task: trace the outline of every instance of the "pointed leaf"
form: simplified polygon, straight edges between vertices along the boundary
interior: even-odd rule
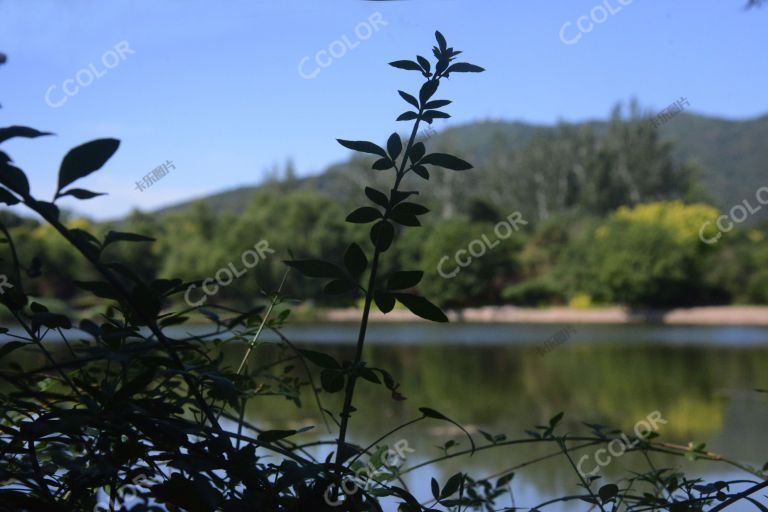
[[[422,71],[421,67],[416,62],[409,60],[400,60],[394,61],[389,63],[389,65],[397,68],[407,70]]]
[[[421,165],[431,164],[453,170],[467,170],[472,168],[472,165],[463,160],[451,155],[440,153],[434,153],[426,156],[420,161]]]
[[[410,154],[410,158],[411,162],[417,163],[424,155],[426,151],[426,148],[423,142],[417,142],[411,147]]]
[[[370,234],[370,238],[374,246],[378,248],[380,252],[386,251],[392,243],[394,236],[394,228],[388,221],[380,221],[372,227]]]
[[[407,111],[400,115],[396,120],[397,121],[407,121],[415,119],[418,117],[417,113],[411,111]]]
[[[351,243],[347,249],[344,256],[344,262],[345,266],[350,273],[352,275],[357,278],[364,272],[368,265],[368,261],[364,253],[357,243]]]
[[[419,108],[419,104],[415,97],[403,91],[399,90],[398,91],[399,95],[407,102],[413,106],[418,109]]]
[[[30,189],[28,180],[25,173],[20,169],[8,163],[0,164],[0,183],[12,191],[24,197],[28,197]]]
[[[448,100],[434,100],[429,102],[423,107],[426,109],[435,109],[443,107],[448,105],[452,103],[452,101]]]
[[[102,167],[111,157],[116,151],[121,143],[118,139],[98,139],[76,147],[69,151],[62,161],[59,172],[59,176],[57,192],[78,179],[88,175]]]
[[[365,206],[367,207],[361,207],[357,209],[352,212],[346,217],[346,221],[352,223],[368,223],[379,219],[383,216],[378,209],[371,207]]]
[[[388,158],[381,158],[375,162],[372,166],[373,169],[378,170],[386,170],[394,167],[395,165],[393,161]]]
[[[374,296],[374,300],[377,306],[381,312],[385,314],[389,312],[394,308],[395,304],[395,300],[394,296],[390,293],[380,290],[375,292]]]
[[[387,144],[387,150],[391,159],[391,160],[395,161],[400,154],[402,150],[402,141],[397,133],[393,133],[389,138]]]
[[[78,199],[84,200],[93,198],[102,195],[106,195],[106,193],[98,193],[83,189],[77,188],[73,188],[59,194],[59,197],[70,195]]]
[[[447,43],[443,35],[438,31],[436,31],[435,34],[436,39],[438,43],[440,50],[445,51],[447,48]]]
[[[467,63],[460,62],[462,63],[456,63],[451,65],[446,71],[446,73],[459,72],[482,72],[486,70],[482,67]]]
[[[149,237],[133,233],[109,231],[104,240],[103,248],[113,243],[121,241],[138,242],[152,242],[156,239]]]
[[[386,159],[387,155],[383,148],[369,141],[356,141],[337,139],[338,142],[343,146],[349,149],[360,152],[377,155]]]
[[[14,125],[0,129],[0,143],[1,143],[11,138],[17,137],[32,138],[49,135],[53,134],[49,132],[44,132],[31,128],[23,126]]]
[[[394,294],[395,298],[413,313],[418,316],[425,319],[437,322],[448,322],[448,319],[442,310],[423,297],[416,295],[401,293]]]
[[[14,196],[9,191],[4,188],[0,188],[0,203],[9,205],[13,205],[19,203],[19,199]]]
[[[377,190],[370,187],[365,187],[365,194],[370,200],[376,204],[385,208],[389,205],[388,197],[383,193]]]
[[[422,105],[426,104],[428,100],[432,97],[438,88],[439,84],[439,79],[433,79],[424,83],[420,89],[419,98]]]
[[[419,64],[426,74],[429,74],[431,70],[431,65],[429,61],[425,58],[419,55],[418,57],[417,55],[417,60]]]
[[[423,271],[395,271],[389,277],[387,283],[387,288],[391,290],[400,290],[414,287],[420,282],[423,277]]]

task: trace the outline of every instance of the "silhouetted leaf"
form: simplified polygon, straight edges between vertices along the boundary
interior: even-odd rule
[[[352,212],[346,217],[346,221],[352,223],[368,223],[376,220],[381,218],[382,216],[381,212],[377,209],[373,207],[360,207]]]
[[[365,194],[370,200],[376,204],[385,208],[389,205],[388,197],[383,193],[377,190],[370,187],[365,187]]]
[[[445,119],[452,117],[447,113],[435,110],[431,110],[423,113],[423,119],[427,122],[431,124],[432,120],[440,118]]]
[[[46,218],[46,219],[50,219],[55,221],[58,220],[60,213],[58,207],[54,204],[49,202],[43,201],[30,201],[28,204],[40,214]]]
[[[442,310],[423,297],[415,295],[402,293],[394,294],[395,298],[413,313],[418,316],[425,319],[437,322],[448,322],[448,319]]]
[[[410,202],[404,202],[400,203],[393,208],[393,212],[395,211],[400,212],[404,214],[411,215],[422,215],[428,213],[429,211],[427,208],[419,204]]]
[[[149,237],[133,233],[109,231],[105,238],[103,245],[103,247],[107,247],[109,245],[120,241],[137,242],[152,242],[156,239]]]
[[[450,100],[434,100],[429,102],[423,107],[426,109],[435,109],[443,107],[448,105],[452,103]]]
[[[392,200],[392,204],[396,204],[413,195],[418,195],[418,191],[407,191],[393,190],[391,196]]]
[[[315,278],[344,278],[345,274],[343,270],[336,265],[326,261],[314,259],[309,259],[305,260],[293,260],[285,261],[286,264],[296,269],[302,274],[308,277]]]
[[[440,488],[438,483],[435,478],[431,478],[431,491],[434,499],[438,501],[439,501],[440,497]]]
[[[0,143],[15,137],[34,138],[53,134],[49,132],[42,132],[32,128],[15,125],[10,127],[0,128]]]
[[[329,369],[323,369],[320,374],[321,384],[324,391],[331,393],[335,393],[340,391],[344,388],[345,380],[344,374],[340,371]]]
[[[420,66],[416,62],[409,60],[400,60],[394,61],[389,63],[389,65],[400,69],[408,70],[412,70],[421,72],[422,70]]]
[[[433,153],[424,157],[420,162],[421,165],[431,164],[453,170],[467,170],[472,168],[472,165],[463,160],[451,155],[440,153]]]
[[[420,89],[419,98],[422,105],[426,104],[428,100],[432,97],[438,88],[439,84],[439,79],[433,79],[424,83]]]
[[[388,221],[380,221],[373,226],[370,232],[370,238],[375,247],[376,247],[382,252],[386,251],[392,243],[394,236],[394,228]]]
[[[344,256],[344,263],[346,268],[356,279],[367,269],[368,261],[364,253],[357,243],[351,243],[347,249]]]
[[[461,72],[482,72],[486,70],[479,66],[467,63],[461,62],[460,63],[456,63],[447,68],[446,73]]]
[[[615,497],[618,493],[619,489],[615,484],[606,484],[598,489],[598,494],[602,501],[605,502],[610,500]]]
[[[413,169],[414,172],[418,175],[424,179],[428,180],[429,178],[429,173],[425,166],[420,165],[416,165]]]
[[[464,477],[463,473],[459,472],[450,477],[443,488],[440,494],[440,500],[444,499],[456,493],[459,489]]]
[[[470,442],[472,448],[471,453],[474,454],[476,447],[473,439],[466,429],[456,422],[450,418],[439,412],[433,409],[425,407],[422,407],[418,410],[426,417],[446,421],[456,426],[461,430],[462,430]]]
[[[415,286],[420,282],[423,277],[423,271],[397,271],[390,274],[387,283],[387,288],[391,290],[400,290],[410,288]]]
[[[336,140],[343,146],[349,149],[360,152],[377,155],[386,159],[387,155],[383,148],[369,141],[354,141],[339,139]]]
[[[2,163],[0,166],[0,183],[9,189],[25,198],[29,196],[30,189],[28,180],[24,172],[20,169],[8,163]]]
[[[60,167],[57,193],[65,187],[78,179],[88,175],[102,167],[116,151],[121,143],[118,139],[98,139],[76,147],[69,151],[63,160]]]
[[[10,341],[3,344],[0,348],[0,359],[1,359],[15,350],[22,347],[28,344],[20,341],[19,341]]]
[[[397,133],[392,133],[387,142],[387,150],[390,157],[394,162],[400,154],[402,150],[402,141]]]
[[[77,188],[73,188],[59,194],[59,197],[65,196],[69,195],[81,200],[90,199],[102,195],[106,195],[106,193],[98,193],[83,189]]]
[[[400,115],[396,120],[397,121],[407,121],[415,119],[418,117],[417,113],[412,111],[407,111]]]
[[[13,205],[19,203],[19,199],[14,196],[7,190],[3,188],[0,188],[0,203],[9,205]]]
[[[378,170],[386,170],[394,167],[395,163],[388,158],[382,158],[377,160],[376,160],[372,166],[373,169]]]
[[[419,55],[418,57],[417,55],[417,60],[419,64],[424,71],[425,72],[425,76],[430,74],[431,69],[431,65],[429,61],[425,58]]]
[[[444,52],[447,48],[447,43],[443,35],[438,31],[435,31],[435,36],[439,46],[439,49]]]
[[[379,290],[374,293],[374,300],[377,306],[381,312],[385,314],[389,312],[394,308],[395,304],[395,300],[394,296],[390,293],[383,291]]]
[[[423,157],[426,151],[425,146],[423,142],[417,142],[411,147],[410,154],[410,161],[416,163]]]
[[[402,210],[392,210],[389,214],[388,218],[397,223],[403,226],[416,227],[421,225],[421,224],[417,217]]]
[[[403,91],[399,90],[398,92],[401,97],[407,102],[413,106],[418,109],[419,108],[419,104],[415,97]]]
[[[341,365],[331,356],[321,352],[305,349],[299,349],[298,352],[302,354],[307,359],[321,368],[336,369],[340,369]]]

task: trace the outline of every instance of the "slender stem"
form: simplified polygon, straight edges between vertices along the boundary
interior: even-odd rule
[[[563,453],[576,473],[582,484],[598,506],[602,512],[606,512],[601,502],[601,499],[596,496],[593,492],[590,485],[586,480],[568,452],[568,450],[562,438],[557,438],[557,442],[561,449]]]
[[[340,417],[341,421],[335,461],[339,465],[343,460],[342,452],[345,445],[349,421],[351,415],[352,403],[357,375],[355,371],[361,362],[366,332],[376,280],[378,276],[378,269],[381,250],[376,242],[374,249],[374,255],[372,261],[360,327],[357,342],[355,356],[347,382],[342,410]],[[385,221],[391,209],[395,194],[405,173],[405,168],[410,157],[410,153],[416,137],[423,110],[423,105],[419,110],[409,141],[403,154],[401,165],[396,177],[395,183],[390,194],[390,201],[384,216]]]
[[[258,339],[274,307],[279,303],[280,299],[279,295],[284,285],[289,271],[286,271],[284,275],[277,291],[274,295],[257,331],[253,337],[245,354],[241,361],[237,371],[238,376],[240,374]]]

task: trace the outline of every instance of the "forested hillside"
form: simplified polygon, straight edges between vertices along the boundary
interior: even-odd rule
[[[765,183],[767,117],[749,121],[726,121],[682,113],[657,129],[634,103],[628,109],[615,108],[608,121],[540,127],[521,123],[487,122],[421,133],[430,150],[461,155],[476,166],[474,172],[432,171],[427,188],[423,179],[408,177],[405,186],[422,193],[421,200],[434,212],[418,234],[406,233],[394,253],[395,260],[417,262],[431,277],[424,280],[425,292],[446,306],[510,303],[529,306],[568,304],[579,307],[619,303],[642,307],[768,302],[768,248],[765,211],[758,211],[717,240],[717,216],[746,199],[758,206],[754,193]],[[259,186],[229,191],[152,213],[135,212],[126,219],[91,227],[92,222],[72,216],[71,223],[104,232],[110,229],[159,234],[152,249],[139,243],[119,248],[137,271],[151,277],[174,275],[190,280],[209,278],[259,241],[269,245],[270,252],[246,276],[218,289],[215,299],[246,304],[262,289],[276,288],[284,272],[281,262],[291,251],[298,256],[311,254],[330,259],[343,252],[349,236],[365,242],[366,229],[344,221],[345,213],[363,197],[364,183],[387,189],[382,173],[370,170],[370,160],[356,156],[309,178],[297,178],[289,163]],[[43,278],[29,285],[64,299],[76,298],[79,292],[70,276],[87,272],[56,237],[45,236],[48,229],[31,220],[15,219],[11,222],[24,257],[44,256]],[[348,305],[353,298],[329,299],[318,285],[291,275],[287,287],[298,296],[313,297],[327,305]],[[512,215],[519,215],[514,232],[500,239],[496,228]]]

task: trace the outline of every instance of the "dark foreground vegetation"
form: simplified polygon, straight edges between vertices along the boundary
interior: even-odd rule
[[[402,477],[414,469],[397,441],[399,430],[437,421],[457,428],[460,436],[445,443],[442,455],[419,466],[513,445],[544,443],[556,448],[562,463],[572,467],[579,491],[536,506],[535,511],[563,501],[605,511],[620,510],[718,511],[743,502],[765,511],[760,495],[768,485],[763,471],[710,453],[702,445],[678,446],[660,442],[652,426],[662,419],[657,411],[648,411],[647,427],[625,434],[605,426],[587,424],[582,435],[563,430],[561,413],[519,436],[482,432],[474,435],[437,410],[413,403],[413,419],[364,446],[348,441],[354,428],[356,388],[371,385],[383,399],[406,400],[409,385],[363,357],[369,311],[390,312],[397,303],[427,320],[446,322],[442,310],[420,294],[430,294],[431,282],[408,255],[408,232],[423,232],[419,219],[428,213],[413,183],[472,168],[466,160],[440,151],[430,151],[417,137],[419,126],[446,115],[442,110],[451,102],[440,98],[449,77],[460,87],[464,73],[483,72],[483,68],[456,60],[458,54],[438,31],[432,58],[391,62],[394,67],[423,75],[423,83],[416,93],[399,92],[409,109],[397,119],[413,124],[406,140],[393,132],[384,148],[368,141],[338,140],[346,148],[377,156],[372,167],[387,179],[364,187],[365,203],[343,217],[358,229],[347,232],[337,217],[338,206],[312,205],[317,198],[271,197],[251,215],[280,212],[280,217],[319,218],[326,224],[314,233],[338,233],[343,246],[325,245],[288,223],[282,236],[318,244],[298,246],[259,306],[252,299],[245,310],[214,305],[177,306],[191,283],[177,278],[157,278],[150,235],[162,236],[160,244],[188,244],[203,241],[201,252],[190,254],[177,250],[179,259],[221,249],[212,235],[219,232],[234,240],[268,237],[242,224],[223,231],[217,224],[193,221],[190,229],[201,230],[201,240],[175,238],[148,224],[137,233],[114,230],[102,235],[64,222],[54,201],[66,195],[85,199],[93,194],[74,183],[103,167],[119,146],[117,139],[99,139],[74,148],[63,158],[53,203],[35,197],[26,176],[5,152],[0,152],[0,200],[7,204],[21,204],[45,220],[36,230],[41,240],[61,239],[61,252],[29,257],[7,225],[1,224],[10,288],[4,288],[0,300],[19,328],[2,330],[6,340],[0,347],[0,509],[9,511],[164,510],[215,511],[376,511],[385,506],[405,512],[428,510],[515,510],[507,505],[515,468],[493,480],[476,480],[461,471],[441,481],[430,479],[432,497],[420,502],[407,489]],[[318,280],[325,294],[353,296],[362,302],[362,317],[354,358],[340,361],[328,354],[296,347],[280,330],[289,319],[287,274]],[[643,245],[650,232],[657,246],[681,249],[670,265],[680,269],[701,255],[686,252],[689,219],[699,220],[702,207],[668,202],[619,211],[598,228],[596,237],[618,250],[617,232],[630,232],[632,243]],[[308,387],[331,435],[327,441],[306,441],[306,429],[264,429],[245,418],[246,406],[267,397],[283,396],[301,406],[300,389]],[[43,305],[32,293],[55,292],[40,275],[62,261],[68,262],[60,286],[70,284],[108,304],[75,326],[67,315]],[[649,469],[611,482],[582,469],[581,452],[620,442],[628,456],[646,458]],[[718,461],[744,471],[740,480],[705,482],[653,464],[657,452]],[[196,311],[211,321],[210,333],[172,338],[168,328],[184,323]],[[0,143],[15,137],[35,138],[45,133],[14,125],[0,130]],[[225,362],[217,348],[224,344],[239,346],[244,353],[238,365]],[[40,358],[24,367],[11,358],[17,350],[34,351]],[[260,337],[266,328],[281,340],[265,352]],[[637,296],[646,299],[664,287],[637,287]],[[341,407],[333,412],[322,405],[337,394]],[[66,357],[54,357],[52,342],[66,346]],[[313,286],[299,280],[294,292]],[[654,228],[642,219],[661,219]],[[277,210],[268,202],[288,202]],[[547,262],[546,255],[528,260]]]

